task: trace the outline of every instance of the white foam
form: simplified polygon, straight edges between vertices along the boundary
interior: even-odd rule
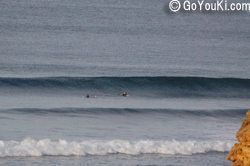
[[[234,142],[230,141],[179,141],[174,140],[170,141],[155,141],[149,140],[131,141],[121,140],[103,141],[97,140],[78,142],[67,142],[66,140],[52,141],[48,139],[41,140],[37,141],[33,139],[26,139],[20,142],[14,141],[0,141],[0,157],[29,156],[44,156],[48,155],[57,156],[61,155],[66,156],[76,155],[83,156],[90,154],[91,155],[103,155],[119,153],[134,155],[141,154],[160,154],[177,155],[175,154],[190,155],[200,153],[204,153],[214,151],[222,152],[229,151],[234,144]]]

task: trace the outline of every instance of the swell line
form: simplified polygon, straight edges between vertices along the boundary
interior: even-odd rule
[[[164,114],[164,116],[187,117],[218,117],[216,118],[225,117],[231,118],[238,117],[243,117],[245,116],[248,109],[242,109],[220,110],[199,110],[167,109],[143,109],[115,108],[51,108],[47,109],[35,108],[15,108],[11,109],[8,109],[0,110],[0,113],[15,114],[26,114],[47,115],[54,115],[69,116],[76,115],[76,116],[88,114],[100,115],[115,114],[120,114],[118,115],[127,114],[131,114],[129,115],[138,114]]]
[[[250,79],[230,78],[218,78],[196,77],[41,77],[39,78],[0,78],[0,88],[4,89],[7,88],[15,88],[29,90],[33,90],[37,89],[42,90],[49,90],[53,89],[62,90],[78,90],[87,91],[85,90],[94,91],[92,90],[98,91],[101,93],[117,94],[126,91],[134,93],[137,95],[153,97],[187,97],[191,96],[206,97],[237,97],[250,98]]]

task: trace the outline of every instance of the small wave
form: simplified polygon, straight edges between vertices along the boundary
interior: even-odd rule
[[[126,114],[132,114],[130,115],[137,114],[166,114],[167,116],[180,117],[219,117],[217,118],[224,117],[239,117],[241,118],[245,116],[248,109],[238,109],[232,110],[234,109],[224,110],[185,110],[179,109],[181,110],[175,109],[142,109],[136,108],[138,109],[120,108],[51,108],[47,109],[35,108],[14,108],[16,109],[12,109],[0,110],[0,112],[10,114],[28,114],[45,115],[49,115],[49,116],[53,115],[58,116],[58,115],[63,116],[78,116],[86,114],[102,115],[109,114],[117,114],[121,115]]]
[[[16,157],[23,156],[21,157],[38,156],[70,156],[74,155],[78,156],[95,155],[99,155],[118,154],[116,153],[133,155],[146,154],[155,154],[178,155],[178,154],[185,155],[189,155],[201,153],[216,152],[228,152],[235,143],[231,141],[178,141],[174,140],[170,141],[159,141],[145,140],[133,141],[119,140],[103,141],[97,140],[78,142],[69,142],[65,140],[54,141],[47,139],[37,141],[33,139],[26,139],[20,142],[16,141],[0,141],[0,157]]]

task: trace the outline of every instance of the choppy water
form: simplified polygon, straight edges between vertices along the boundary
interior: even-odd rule
[[[230,149],[237,141],[235,136],[247,111],[250,107],[250,53],[249,12],[211,13],[196,12],[171,14],[165,10],[167,1],[162,0],[110,1],[90,0],[62,1],[36,0],[28,1],[0,0],[0,144],[0,165],[141,165],[231,165],[225,159]],[[125,90],[130,97],[120,96]],[[85,98],[86,94],[90,94],[90,98]]]

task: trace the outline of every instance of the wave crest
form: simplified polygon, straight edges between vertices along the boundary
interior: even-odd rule
[[[144,154],[158,154],[175,155],[179,154],[186,155],[190,155],[200,153],[205,153],[214,151],[218,152],[222,152],[229,151],[234,144],[232,141],[177,141],[173,139],[172,141],[159,141],[145,140],[133,141],[119,140],[103,141],[97,140],[78,142],[69,142],[65,140],[54,141],[47,139],[37,141],[29,138],[24,140],[20,142],[14,141],[0,141],[0,157],[16,157],[20,156],[24,157],[37,156],[70,156],[74,155],[78,156],[93,155],[98,155],[117,154],[117,153],[133,155]]]
[[[26,91],[31,90],[36,90],[48,93],[56,93],[51,90],[61,91],[61,92],[70,90],[95,92],[95,93],[115,96],[124,92],[125,91],[129,92],[132,96],[155,97],[153,98],[164,97],[162,98],[169,97],[225,97],[250,98],[250,79],[230,78],[217,78],[195,77],[42,77],[40,78],[0,78],[0,88],[4,89],[9,88],[11,89],[16,88]]]

